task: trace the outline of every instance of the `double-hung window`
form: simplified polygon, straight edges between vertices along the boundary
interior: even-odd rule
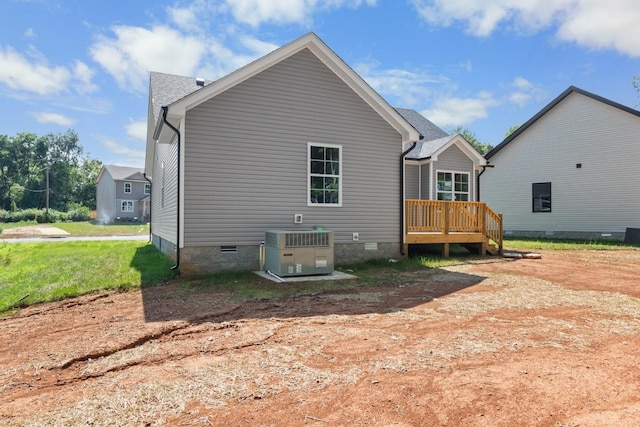
[[[134,207],[133,203],[135,203],[131,200],[123,200],[121,204],[121,211],[124,212],[132,212],[134,211]]]
[[[147,183],[145,184],[144,185],[144,193],[145,195],[149,195],[151,192],[151,185]]]
[[[129,182],[125,182],[124,185],[124,193],[126,194],[130,194],[132,190],[132,184]]]
[[[546,182],[542,183],[532,183],[532,212],[551,212],[551,182]]]
[[[342,147],[338,145],[323,145],[308,143],[308,205],[313,206],[341,206],[342,196],[342,161],[341,157]]]
[[[469,173],[437,171],[437,200],[464,201],[469,201],[470,199]]]

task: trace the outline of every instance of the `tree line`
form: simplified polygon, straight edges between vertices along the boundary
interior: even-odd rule
[[[101,162],[84,154],[77,133],[70,129],[63,133],[50,133],[40,136],[33,133],[19,133],[13,136],[0,135],[0,209],[8,211],[49,208],[63,212],[83,206],[92,209],[96,209],[96,189],[95,180],[101,168]]]

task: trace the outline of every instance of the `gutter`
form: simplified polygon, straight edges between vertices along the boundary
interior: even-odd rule
[[[143,172],[143,175],[144,179],[148,181],[150,186],[149,201],[149,243],[153,242],[152,241],[152,184],[151,180],[147,177],[146,172]]]
[[[168,107],[163,105],[162,110],[162,122],[175,132],[177,139],[177,193],[176,224],[176,264],[170,268],[173,270],[179,269],[180,263],[180,206],[181,195],[180,190],[181,184],[180,180],[181,168],[181,160],[180,156],[181,150],[181,136],[179,130],[172,125],[167,119]]]
[[[405,210],[405,192],[404,194],[405,179],[404,175],[405,157],[417,146],[417,141],[414,141],[412,145],[400,155],[400,210],[401,214],[400,223],[400,255],[405,257],[404,246],[404,240],[405,236],[404,232]],[[421,140],[425,137],[420,134],[419,139]]]
[[[493,168],[496,166],[486,163],[488,164],[482,165],[481,164],[482,170],[477,176],[476,179],[476,202],[480,202],[480,176],[484,173],[487,168]]]

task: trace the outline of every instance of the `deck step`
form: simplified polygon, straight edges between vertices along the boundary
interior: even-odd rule
[[[485,249],[488,254],[494,256],[500,255],[500,251],[499,247],[491,243],[487,242],[485,245]],[[466,248],[469,252],[474,253],[478,253],[481,244],[477,243],[461,243],[460,246]]]
[[[487,244],[486,249],[487,253],[494,256],[500,255],[500,251],[498,247],[492,244]]]

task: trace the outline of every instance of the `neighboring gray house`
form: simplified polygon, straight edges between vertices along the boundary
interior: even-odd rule
[[[260,247],[268,229],[307,230],[319,225],[334,232],[336,262],[352,262],[369,258],[398,257],[403,250],[404,195],[401,185],[404,178],[403,147],[419,140],[420,133],[314,34],[310,33],[214,82],[151,72],[145,171],[152,178],[153,244],[174,259],[183,274],[197,274],[215,271],[259,269]]]
[[[638,184],[640,153],[640,112],[575,87],[570,87],[486,155],[487,160],[496,167],[487,170],[481,177],[481,198],[504,215],[504,230],[506,235],[587,238],[611,237],[623,240],[626,228],[640,228],[640,188]]]
[[[150,214],[150,205],[149,200],[151,192],[151,184],[143,177],[144,169],[138,168],[110,165],[103,165],[96,180],[96,202],[97,208],[96,221],[100,223],[110,223],[116,221],[148,221]]]
[[[406,178],[405,195],[406,199],[433,200],[470,201],[477,201],[477,179],[486,162],[483,156],[460,134],[450,135],[414,110],[404,109],[396,110],[423,135],[423,139],[406,155]]]

